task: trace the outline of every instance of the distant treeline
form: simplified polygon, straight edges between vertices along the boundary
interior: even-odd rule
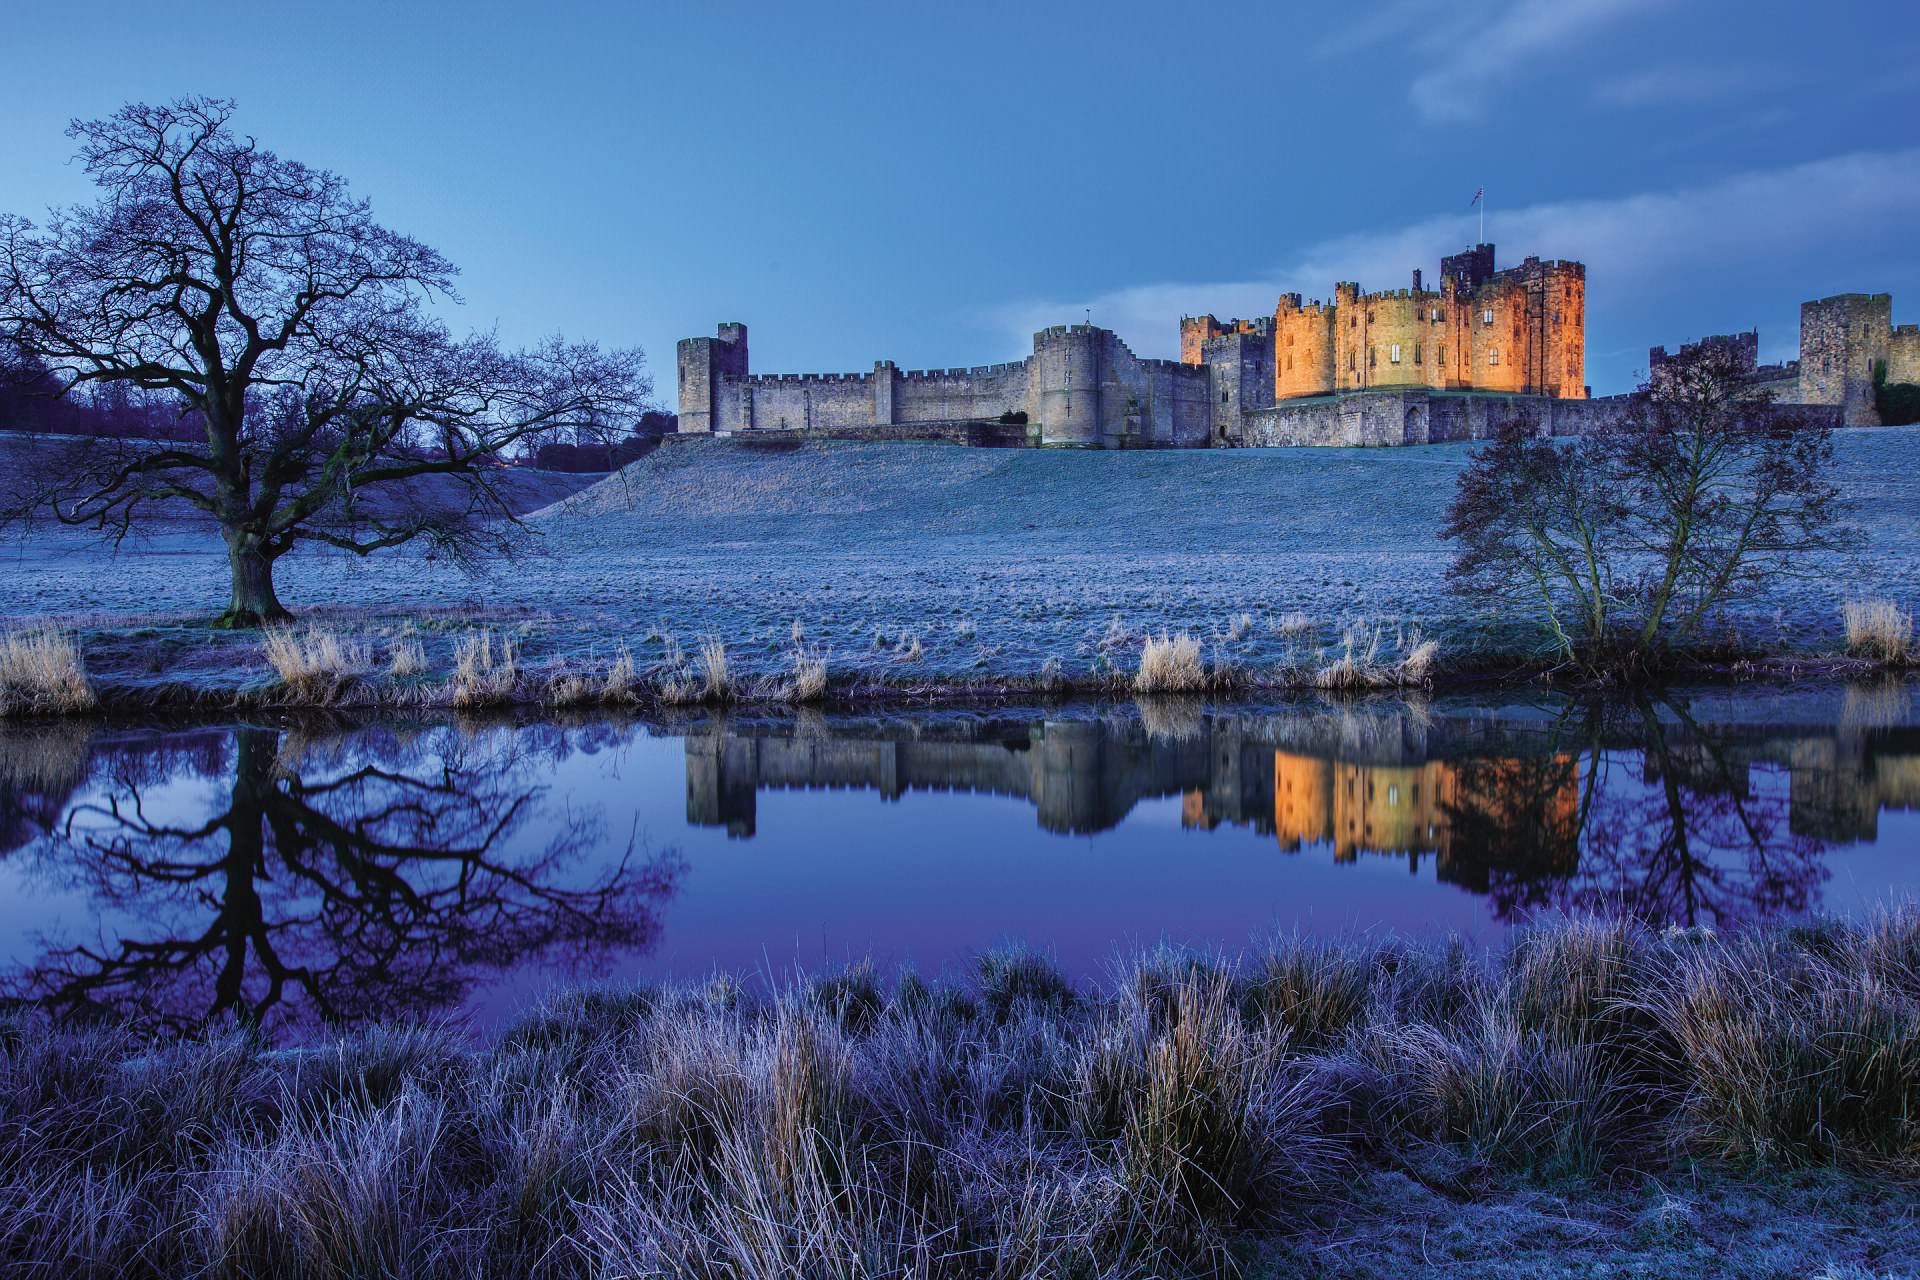
[[[619,469],[642,457],[658,445],[662,436],[677,430],[677,415],[659,411],[649,411],[643,414],[632,435],[613,442],[570,443],[557,441],[542,444],[534,452],[531,464],[541,469],[562,472],[605,472]]]
[[[202,425],[167,392],[140,390],[120,381],[61,394],[61,381],[40,362],[13,352],[0,351],[0,432],[59,434],[191,442],[203,439]],[[542,469],[565,472],[612,471],[642,457],[658,444],[661,435],[677,430],[677,415],[657,410],[644,413],[629,434],[614,440],[579,443],[548,441],[529,448],[523,460]]]

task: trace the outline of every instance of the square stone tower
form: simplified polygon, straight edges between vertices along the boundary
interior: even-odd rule
[[[1889,359],[1892,334],[1890,295],[1853,293],[1803,303],[1801,308],[1799,394],[1801,403],[1840,405],[1845,425],[1879,425],[1874,386],[1875,366]]]

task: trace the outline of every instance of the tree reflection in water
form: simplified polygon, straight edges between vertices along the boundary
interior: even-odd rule
[[[98,912],[123,923],[114,939],[56,947],[6,983],[6,996],[69,1017],[113,1017],[186,1032],[224,1015],[264,1025],[363,1021],[425,1014],[457,1005],[480,972],[537,961],[588,972],[618,951],[644,949],[657,939],[657,907],[675,891],[682,868],[675,856],[637,857],[633,846],[604,872],[584,868],[584,855],[603,846],[601,824],[588,815],[550,806],[532,761],[444,730],[370,751],[363,733],[343,760],[277,729],[246,726],[227,734],[228,768],[189,768],[199,778],[230,774],[231,786],[182,822],[180,797],[150,774],[122,768],[82,799],[41,843],[50,875],[89,894]]]
[[[1451,876],[1488,895],[1497,918],[1512,922],[1542,910],[1629,916],[1648,923],[1725,926],[1808,910],[1827,872],[1825,840],[1793,830],[1791,797],[1783,768],[1751,759],[1739,740],[1696,724],[1682,701],[1642,699],[1624,705],[1571,707],[1555,726],[1549,751],[1535,758],[1469,760],[1460,763],[1459,799],[1449,810],[1454,847],[1474,869],[1473,877]]]

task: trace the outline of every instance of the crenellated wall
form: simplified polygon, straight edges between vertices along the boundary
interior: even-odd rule
[[[744,326],[727,326],[720,338],[683,340],[679,345],[679,389],[688,432],[809,432],[860,437],[931,424],[965,438],[1003,439],[1007,431],[960,431],[970,423],[1025,430],[1029,444],[1093,447],[1198,447],[1209,443],[1208,370],[1172,361],[1139,359],[1115,333],[1089,325],[1052,327],[1034,335],[1034,353],[1028,360],[964,368],[903,371],[887,360],[876,363],[873,373],[759,375],[748,371]]]
[[[1029,412],[1030,388],[1029,361],[1021,361],[987,366],[934,370],[893,372],[895,413],[893,420],[900,423],[998,418],[1003,414]]]

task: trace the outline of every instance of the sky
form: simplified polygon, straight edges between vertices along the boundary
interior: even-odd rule
[[[647,351],[662,404],[674,407],[674,341],[744,320],[756,372],[865,371],[883,357],[911,369],[1022,359],[1037,327],[1087,319],[1117,330],[1141,356],[1175,356],[1180,314],[1268,315],[1282,290],[1325,298],[1342,278],[1372,289],[1402,287],[1477,236],[1473,192],[1486,189],[1486,232],[1505,266],[1530,253],[1587,264],[1588,380],[1597,395],[1632,389],[1651,345],[1758,327],[1763,360],[1793,356],[1801,301],[1845,291],[1892,292],[1896,322],[1920,322],[1920,4],[1913,0],[1658,3],[1654,0],[1422,0],[1222,6],[1039,3],[946,5],[386,3],[89,6],[84,40],[61,6],[26,5],[6,20],[6,74],[0,77],[0,210],[30,216],[90,197],[64,128],[131,102],[200,94],[237,99],[236,126],[278,153],[344,174],[384,223],[437,247],[463,269],[456,324],[527,344],[554,333]]]

